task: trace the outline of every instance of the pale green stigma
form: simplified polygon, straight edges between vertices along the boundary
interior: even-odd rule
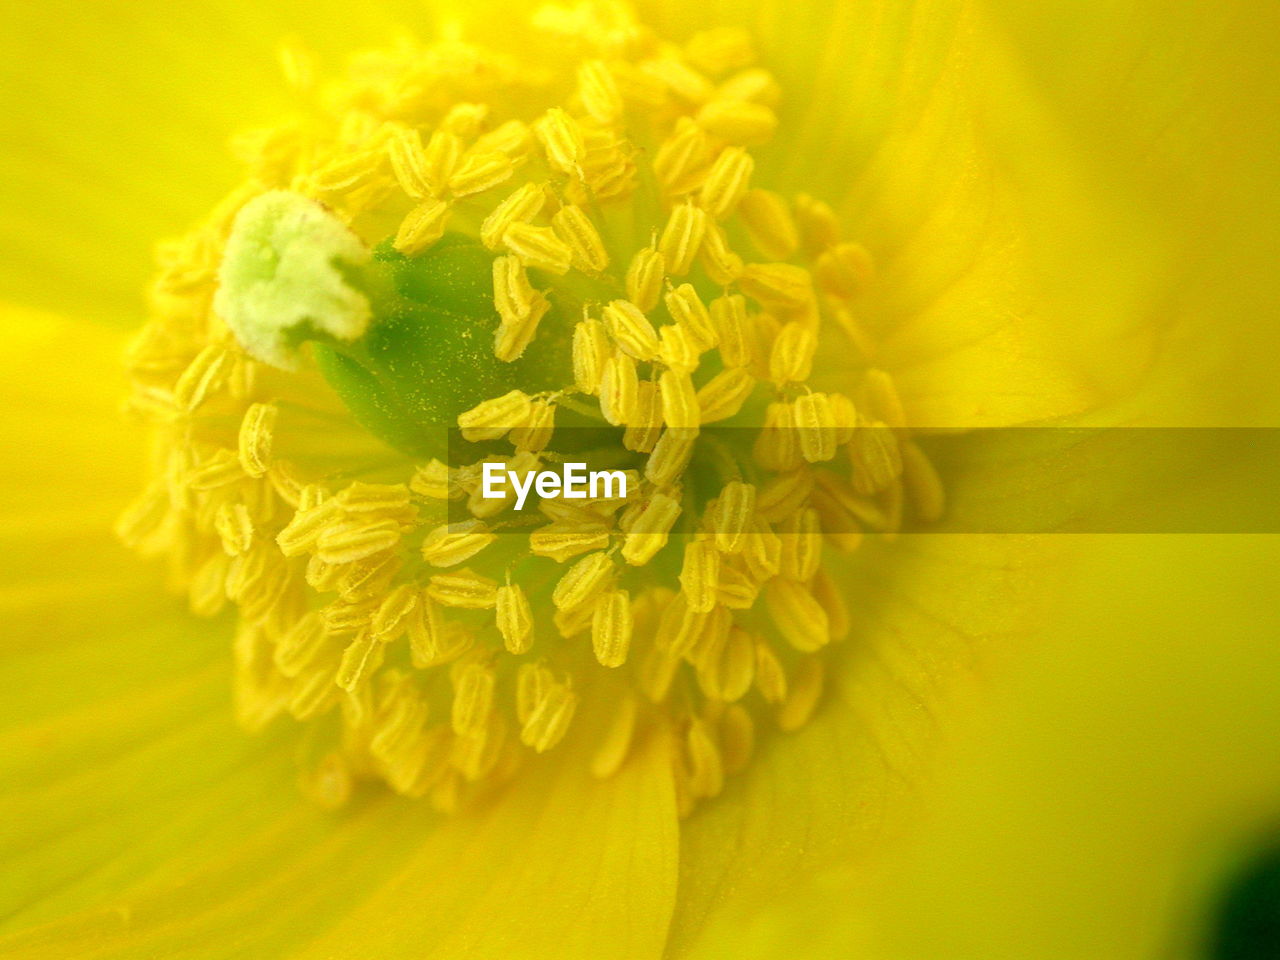
[[[363,336],[373,315],[367,296],[351,284],[350,274],[370,262],[371,252],[349,228],[321,204],[291,191],[273,190],[248,202],[237,215],[225,249],[214,306],[249,355],[274,367],[291,370],[299,368],[298,349],[302,342],[326,334],[341,341],[351,342]]]

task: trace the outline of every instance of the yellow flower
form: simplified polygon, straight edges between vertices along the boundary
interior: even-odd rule
[[[739,2],[715,8],[642,3],[638,19],[614,5],[153,7],[8,13],[2,41],[19,132],[4,150],[4,259],[6,624],[0,904],[8,956],[1122,957],[1196,948],[1223,888],[1280,806],[1275,732],[1268,540],[861,536],[861,525],[894,531],[905,493],[926,519],[940,506],[920,429],[1025,424],[1259,425],[1275,420],[1270,331],[1254,320],[1275,292],[1266,257],[1276,206],[1261,108],[1274,88],[1265,11],[937,4],[918,9]],[[557,450],[573,414],[624,428],[642,498],[536,526],[496,517],[435,427],[457,425],[463,441],[502,441],[513,466]],[[1043,518],[1031,465],[942,471],[954,530],[995,497]],[[147,246],[187,220],[198,226],[163,248],[145,331],[128,346],[130,424],[117,418],[123,326],[136,327]],[[704,463],[681,456],[690,436],[746,404],[747,424]],[[196,618],[107,532],[119,511],[126,540],[161,556]],[[1211,516],[1252,481],[1223,464],[1221,486],[1176,506]],[[455,324],[480,295],[499,319],[472,338]],[[291,33],[309,42],[284,47],[287,86],[264,79],[275,42]],[[255,123],[232,144],[249,177],[222,161],[221,140]],[[847,475],[826,467],[837,444],[853,458]],[[667,536],[682,512],[702,536]],[[414,322],[459,333],[424,343]]]

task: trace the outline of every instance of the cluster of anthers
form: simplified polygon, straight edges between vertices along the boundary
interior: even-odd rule
[[[304,117],[238,139],[249,177],[197,230],[163,248],[152,317],[130,350],[131,410],[148,423],[155,442],[150,484],[118,525],[130,546],[169,558],[173,580],[203,617],[235,608],[235,700],[240,721],[255,729],[286,713],[310,726],[304,783],[323,803],[341,804],[358,780],[380,778],[396,791],[451,809],[562,742],[577,716],[594,776],[611,776],[642,736],[667,736],[682,812],[721,791],[725,777],[747,765],[762,723],[793,731],[808,721],[820,699],[829,647],[850,629],[838,573],[838,554],[856,550],[865,532],[894,533],[908,503],[924,519],[941,512],[940,481],[910,435],[894,387],[854,315],[873,268],[865,248],[844,238],[831,207],[807,195],[785,196],[753,184],[753,153],[774,134],[779,88],[737,28],[700,33],[681,46],[661,41],[612,4],[542,8],[533,26],[557,53],[534,66],[456,39],[362,55],[340,82],[316,87],[306,58],[291,50],[285,72],[309,105]],[[243,206],[274,190],[314,200],[370,248],[389,237],[399,256],[424,264],[446,233],[477,240],[492,257],[492,310],[470,321],[500,361],[513,361],[540,337],[562,344],[567,382],[551,391],[520,384],[455,416],[466,437],[510,444],[497,459],[518,473],[556,462],[556,415],[571,410],[609,430],[632,483],[625,499],[545,500],[517,515],[508,500],[480,497],[480,462],[418,461],[369,435],[316,370],[265,363],[215,306],[225,250]]]

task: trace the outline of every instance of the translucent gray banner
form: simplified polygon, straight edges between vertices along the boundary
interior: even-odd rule
[[[1165,533],[1280,534],[1280,428],[1019,427],[958,432],[920,432],[896,437],[898,443],[914,443],[937,470],[947,502],[940,518],[926,523],[904,510],[901,532],[938,534]],[[778,473],[761,469],[753,453],[760,428],[716,425],[700,428],[679,481],[681,497],[695,514],[733,478],[764,488]],[[633,479],[644,474],[650,453],[626,449],[621,427],[559,425],[537,463],[538,469],[563,473],[564,463],[582,463],[587,471],[630,471]],[[448,464],[475,464],[483,458],[510,458],[514,451],[509,437],[468,441],[457,428],[440,428],[447,433]],[[833,459],[800,467],[838,483],[851,481],[859,468],[848,444],[841,444]],[[521,512],[508,503],[500,516],[533,521],[539,512],[537,489],[531,485]],[[449,521],[472,518],[467,496],[449,501]],[[867,494],[872,502],[887,495]]]

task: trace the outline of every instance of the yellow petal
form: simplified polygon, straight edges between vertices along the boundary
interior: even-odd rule
[[[1034,650],[999,659],[982,702],[949,748],[914,832],[878,855],[802,871],[774,890],[774,900],[732,914],[722,907],[678,956],[788,957],[801,939],[814,958],[938,956],[996,958],[1101,956],[1109,958],[1200,957],[1223,896],[1253,857],[1273,842],[1280,778],[1273,751],[1280,728],[1274,708],[1277,619],[1272,605],[1258,598],[1274,594],[1279,553],[1273,537],[1088,537],[1089,562],[1075,569],[1080,593],[1054,611],[1058,623]]]
[[[156,241],[183,232],[239,180],[227,143],[238,130],[275,120],[296,107],[282,79],[277,49],[285,38],[301,36],[331,66],[357,47],[382,42],[404,21],[402,12],[372,4],[353,15],[351,5],[333,0],[255,4],[226,0],[175,5],[143,0],[122,9],[87,9],[69,0],[57,0],[40,6],[10,5],[0,17],[0,114],[6,118],[5,142],[0,154],[0,239],[7,254],[0,265],[0,297],[78,316],[136,323]],[[432,15],[419,9],[414,19]]]
[[[474,811],[448,819],[391,795],[361,796],[343,814],[326,814],[296,789],[296,732],[283,728],[249,738],[232,723],[226,621],[196,622],[160,589],[156,572],[127,557],[108,532],[110,517],[126,499],[140,453],[121,434],[129,429],[99,394],[110,391],[119,346],[115,335],[5,309],[2,341],[17,371],[0,385],[0,399],[13,414],[0,420],[0,490],[11,507],[0,584],[5,692],[0,705],[0,950],[6,957],[82,957],[231,956],[245,948],[275,956],[396,955],[545,957],[563,949],[571,956],[659,957],[675,895],[677,818],[666,745],[651,737],[615,777],[601,782],[583,775],[592,745],[585,742]]]
[[[835,654],[836,666],[821,710],[803,730],[771,742],[740,780],[731,781],[724,796],[685,823],[682,832],[682,889],[670,945],[675,956],[735,956],[751,947],[751,923],[810,872],[866,863],[893,845],[919,814],[920,797],[928,795],[937,749],[964,716],[990,647],[1021,641],[1027,634],[1026,614],[1038,571],[1050,567],[1046,549],[1029,538],[910,536],[893,545],[893,556],[869,550],[848,574],[846,599],[855,617],[852,637]]]

